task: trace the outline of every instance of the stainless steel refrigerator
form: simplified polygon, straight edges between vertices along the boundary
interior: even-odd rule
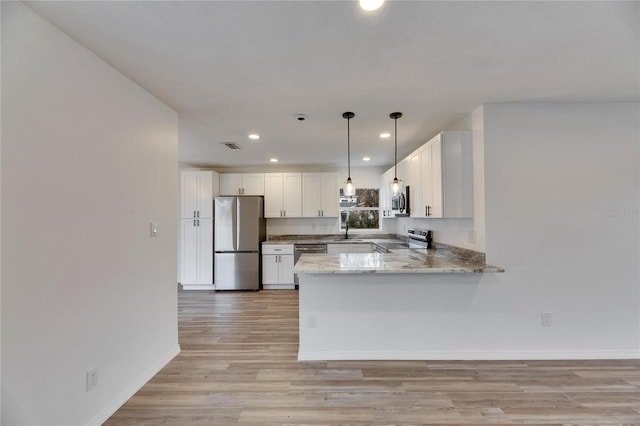
[[[214,263],[214,281],[216,290],[259,290],[261,269],[260,264],[260,243],[265,240],[265,220],[263,216],[263,197],[251,196],[242,196],[238,197],[216,197],[215,202]]]

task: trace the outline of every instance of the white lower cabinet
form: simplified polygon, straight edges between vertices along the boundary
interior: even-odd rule
[[[263,244],[262,249],[262,279],[263,289],[295,289],[294,278],[294,248],[292,244]]]
[[[327,254],[353,253],[369,253],[374,252],[373,244],[369,243],[328,243],[327,246]]]
[[[204,218],[196,219],[190,218],[181,220],[181,270],[182,272],[181,283],[184,289],[213,289],[213,220],[209,218]]]

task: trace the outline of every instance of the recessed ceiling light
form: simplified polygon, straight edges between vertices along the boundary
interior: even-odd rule
[[[366,162],[369,161],[370,161],[370,157],[363,157],[362,160]]]
[[[271,157],[270,162],[275,163],[279,162],[278,161],[278,159],[276,158],[272,158]]]
[[[258,134],[249,134],[248,137],[253,140],[257,140],[261,138],[260,137]]]
[[[385,132],[380,134],[380,138],[388,138],[392,135],[389,133]]]
[[[376,10],[381,7],[384,2],[384,0],[359,0],[360,7],[365,10],[370,11]]]

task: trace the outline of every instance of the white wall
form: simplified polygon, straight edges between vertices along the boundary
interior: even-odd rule
[[[1,373],[2,355],[2,348],[1,344],[2,338],[2,328],[1,324],[2,312],[1,308],[2,304],[1,302],[2,286],[1,281],[2,273],[1,266],[2,260],[1,243],[0,245],[0,424],[2,420],[2,403],[1,405],[2,397],[2,377]],[[0,102],[0,242],[2,237],[1,234],[2,213],[1,192],[2,182],[1,178],[2,174],[1,171],[2,133],[2,111],[1,106],[2,102]],[[2,79],[2,59],[2,33],[1,29],[2,15],[2,7],[0,7],[0,82]],[[0,100],[3,92],[1,90],[2,85],[0,83]]]
[[[640,355],[640,274],[638,269],[640,220],[640,166],[639,104],[498,104],[484,106],[485,149],[486,237],[487,262],[503,266],[507,272],[491,277],[491,285],[480,285],[478,297],[496,301],[487,305],[487,315],[495,316],[492,339],[543,350],[608,351]],[[553,327],[540,327],[541,311],[553,312]]]
[[[20,3],[2,2],[2,156],[1,160],[2,364],[2,423],[62,425],[100,423],[178,352],[176,287],[177,155],[177,114]],[[96,366],[99,371],[99,385],[90,392],[85,392],[85,371]],[[159,237],[149,238],[149,221],[159,221]]]

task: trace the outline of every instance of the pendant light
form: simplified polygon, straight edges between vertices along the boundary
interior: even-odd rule
[[[402,181],[398,179],[397,174],[397,119],[402,117],[403,114],[400,112],[394,112],[390,114],[390,118],[394,119],[395,123],[395,147],[394,170],[394,178],[391,183],[391,187],[394,195],[398,195],[402,189]]]
[[[356,115],[352,112],[344,112],[342,116],[347,120],[348,149],[348,178],[344,183],[343,192],[345,196],[351,196],[355,195],[355,186],[351,178],[350,173],[350,130],[349,123],[350,119]]]

